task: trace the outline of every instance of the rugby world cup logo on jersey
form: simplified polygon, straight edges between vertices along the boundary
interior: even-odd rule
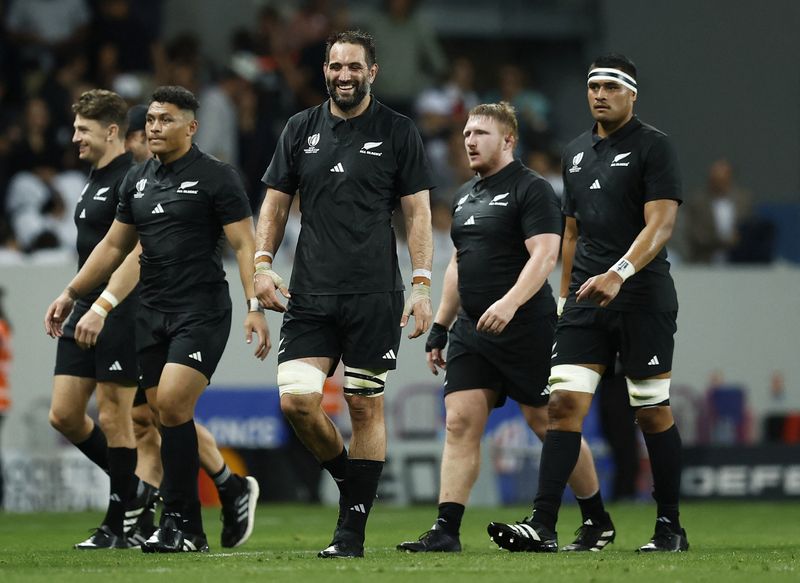
[[[572,166],[568,170],[569,173],[577,173],[582,169],[579,165],[585,153],[581,152],[573,156],[572,162]]]
[[[320,135],[321,134],[317,133],[312,135],[307,138],[307,142],[309,147],[303,150],[307,154],[313,154],[318,152],[320,150],[316,147],[320,140]]]
[[[199,181],[185,181],[181,183],[176,192],[180,194],[197,194],[198,190],[191,188],[197,185]]]
[[[611,167],[615,167],[620,166],[626,167],[630,164],[630,160],[625,160],[630,156],[631,152],[628,152],[616,155],[610,165]]]
[[[144,178],[138,181],[137,181],[135,185],[136,191],[133,198],[142,198],[144,195],[144,190],[147,184],[147,180],[148,179]]]
[[[382,152],[372,151],[376,148],[382,145],[383,142],[365,142],[361,149],[359,151],[360,154],[364,154],[378,157],[382,156]]]

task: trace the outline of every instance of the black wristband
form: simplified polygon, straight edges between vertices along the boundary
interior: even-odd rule
[[[426,352],[430,352],[434,349],[442,349],[446,346],[448,338],[448,328],[438,323],[434,323],[431,328],[425,346]]]

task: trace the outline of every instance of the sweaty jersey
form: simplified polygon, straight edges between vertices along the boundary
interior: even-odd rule
[[[665,134],[633,117],[627,124],[604,139],[599,139],[594,130],[584,133],[566,147],[563,161],[564,193],[563,214],[576,219],[579,234],[574,257],[567,306],[574,304],[576,292],[588,278],[605,272],[622,257],[645,226],[644,207],[647,202],[662,199],[676,200],[680,205],[682,192],[676,153]],[[672,311],[678,309],[677,298],[665,247],[655,258],[623,284],[617,297],[609,304],[608,309],[624,311]],[[580,307],[598,307],[592,302],[581,302]]]
[[[174,162],[165,165],[154,158],[130,170],[123,182],[116,219],[124,223],[135,225],[143,249],[140,260],[141,302],[149,308],[164,312],[185,312],[230,309],[230,299],[221,260],[223,226],[250,217],[251,211],[241,179],[233,167],[201,152],[194,144],[189,152]]]
[[[497,173],[484,179],[477,176],[460,187],[455,196],[452,216],[451,237],[455,245],[458,270],[458,286],[462,309],[476,322],[485,310],[504,295],[516,282],[530,255],[524,241],[533,236],[549,233],[561,235],[561,216],[556,195],[548,182],[515,159]],[[549,283],[545,281],[541,289],[516,312],[518,316],[537,316],[554,311],[555,305]]]
[[[347,120],[332,115],[329,101],[292,116],[284,129],[271,162],[262,180],[269,187],[290,195],[300,193],[301,227],[290,284],[291,292],[322,295],[383,292],[403,290],[391,220],[393,211],[401,197],[432,188],[433,183],[419,133],[411,120],[386,107],[372,97],[366,112]]]

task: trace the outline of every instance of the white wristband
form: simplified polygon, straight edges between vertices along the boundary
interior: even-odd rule
[[[426,278],[430,280],[432,276],[432,274],[431,270],[425,269],[419,268],[421,269],[414,269],[412,272],[412,279],[415,277],[422,277]]]
[[[112,308],[116,308],[119,304],[119,301],[114,294],[106,290],[105,290],[100,294],[100,298],[103,298],[111,304]]]
[[[566,303],[567,299],[566,297],[559,297],[557,303],[557,314],[559,317],[562,315],[564,307]]]
[[[104,319],[108,316],[108,311],[107,311],[101,306],[95,303],[93,303],[90,307],[90,309],[99,315]]]
[[[270,261],[270,263],[275,260],[274,259],[274,254],[270,252],[266,251],[256,251],[254,257],[254,261],[256,261],[261,257],[269,257]]]
[[[616,264],[609,269],[609,271],[613,271],[619,274],[624,282],[630,277],[636,273],[636,270],[632,263],[623,256]]]
[[[254,297],[248,299],[248,312],[259,312],[263,313],[264,309],[261,306],[258,298]]]

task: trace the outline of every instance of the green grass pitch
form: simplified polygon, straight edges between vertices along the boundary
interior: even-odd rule
[[[87,528],[97,524],[103,515],[95,513],[0,514],[0,582],[63,583],[148,581],[224,583],[290,581],[298,583],[426,581],[560,583],[631,581],[641,583],[800,581],[800,504],[794,503],[686,503],[681,510],[691,547],[689,553],[639,556],[632,550],[647,541],[652,532],[654,506],[649,504],[612,505],[610,509],[618,531],[616,543],[600,553],[542,555],[501,551],[487,537],[485,527],[490,520],[520,520],[526,512],[525,508],[472,508],[467,511],[460,536],[465,550],[459,554],[408,554],[395,551],[396,543],[414,539],[431,525],[435,517],[435,507],[394,508],[377,504],[370,519],[365,559],[321,560],[314,555],[329,542],[335,518],[334,508],[291,505],[263,505],[258,507],[255,531],[247,544],[230,552],[220,547],[218,511],[206,510],[204,516],[212,552],[208,554],[145,555],[138,551],[75,551],[70,546],[87,536]],[[578,509],[570,505],[561,512],[560,543],[569,543],[579,522]]]

